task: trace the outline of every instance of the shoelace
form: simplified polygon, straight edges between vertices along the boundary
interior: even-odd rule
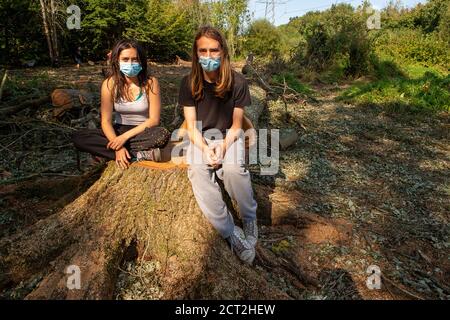
[[[151,150],[148,150],[144,151],[139,151],[137,154],[137,160],[139,161],[144,160],[148,160],[153,159],[153,155]]]
[[[251,223],[246,223],[245,226],[245,230],[247,234],[248,235],[255,236],[256,234],[255,229],[256,231],[256,222],[249,222]]]
[[[243,244],[244,238],[243,240],[238,232],[233,232],[233,234],[231,237],[231,244],[232,252],[235,247],[237,251],[237,252],[241,252],[245,250],[246,250],[250,249],[246,247],[244,243]]]

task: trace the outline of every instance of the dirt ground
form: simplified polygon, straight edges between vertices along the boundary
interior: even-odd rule
[[[335,98],[345,85],[327,86],[314,86],[318,103],[289,104],[287,120],[284,105],[281,101],[269,101],[267,110],[262,116],[260,128],[293,128],[300,134],[296,144],[287,150],[281,152],[279,173],[275,176],[261,176],[254,172],[253,178],[260,216],[260,245],[270,249],[275,260],[295,262],[301,269],[304,279],[299,279],[281,270],[269,269],[260,263],[255,266],[267,280],[283,290],[288,297],[295,299],[450,299],[450,230],[449,226],[450,202],[450,123],[448,113],[421,118],[389,114],[376,105],[363,107],[335,102]],[[54,213],[72,201],[94,182],[102,168],[93,163],[87,155],[81,155],[81,166],[77,166],[76,153],[70,145],[70,133],[74,130],[68,126],[68,119],[51,119],[48,115],[52,108],[50,104],[36,114],[21,113],[3,121],[0,144],[6,151],[0,167],[0,199],[2,206],[0,214],[0,237],[5,237]],[[10,71],[25,80],[44,75],[44,88],[84,88],[97,91],[102,80],[101,66],[86,66],[78,70],[70,66],[57,69],[34,69]],[[181,77],[190,71],[185,67],[170,65],[154,65],[151,70],[161,83],[163,107],[163,125],[174,125],[178,87]],[[30,136],[25,136],[31,116],[39,119],[39,130],[51,129],[44,140],[38,140],[45,146],[27,153],[23,149]],[[366,284],[369,266],[378,266],[381,271],[381,289],[370,290]]]

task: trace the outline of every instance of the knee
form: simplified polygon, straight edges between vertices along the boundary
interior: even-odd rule
[[[167,145],[168,142],[170,141],[171,135],[170,131],[163,127],[157,126],[158,127],[145,128],[145,133],[153,140],[155,149],[156,148],[162,148]]]
[[[248,176],[249,174],[248,170],[243,166],[239,165],[232,164],[226,165],[224,163],[223,168],[223,172],[224,178],[226,178]]]
[[[155,130],[157,134],[160,138],[161,140],[161,144],[165,144],[164,145],[170,140],[171,134],[169,130],[164,127],[159,127],[161,126],[157,127],[156,126]]]

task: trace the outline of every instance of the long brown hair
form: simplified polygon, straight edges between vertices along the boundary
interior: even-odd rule
[[[126,84],[126,77],[120,70],[120,64],[119,59],[120,55],[123,50],[132,48],[136,49],[138,61],[141,65],[142,69],[137,76],[139,84],[139,87],[143,87],[147,88],[152,82],[150,77],[149,77],[147,65],[147,57],[145,52],[141,45],[135,40],[122,39],[122,40],[117,41],[112,50],[111,57],[111,70],[109,76],[109,78],[113,80],[112,92],[115,103],[124,100],[129,100],[128,94],[125,86]]]
[[[221,47],[223,53],[219,72],[219,76],[216,82],[215,93],[217,97],[223,98],[228,91],[231,91],[233,81],[231,63],[227,44],[225,38],[219,30],[210,26],[204,26],[200,28],[195,37],[192,56],[193,60],[190,77],[191,91],[192,95],[196,101],[203,99],[203,81],[204,79],[203,70],[199,62],[199,58],[197,52],[197,42],[202,36],[218,41]]]

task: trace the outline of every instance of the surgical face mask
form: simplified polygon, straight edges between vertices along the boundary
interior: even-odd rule
[[[129,77],[133,77],[137,76],[142,69],[142,66],[138,63],[132,63],[120,62],[120,70],[125,76]]]
[[[221,57],[216,58],[204,57],[199,57],[199,62],[202,67],[204,71],[208,72],[212,72],[217,70],[220,68],[221,62]]]

